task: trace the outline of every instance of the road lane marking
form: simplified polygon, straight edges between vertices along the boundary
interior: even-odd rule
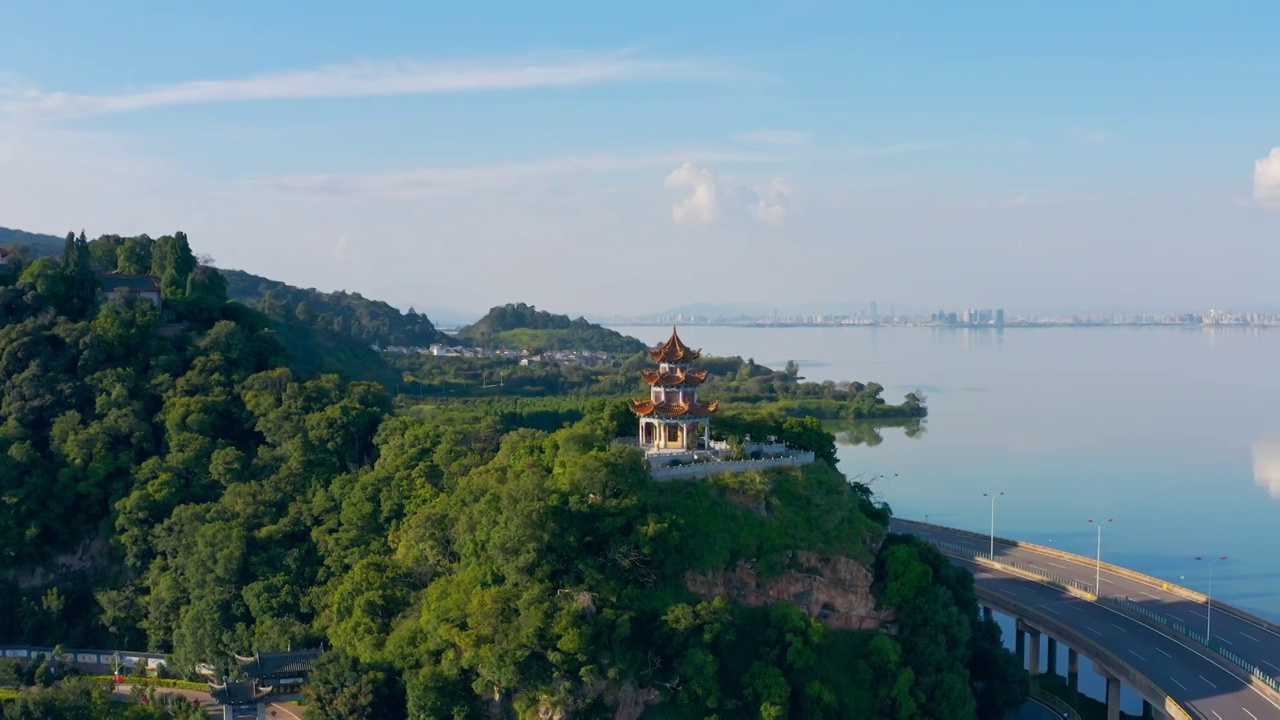
[[[1220,636],[1216,636],[1216,639],[1220,641],[1229,645],[1230,645],[1234,644]]]
[[[1216,712],[1217,711],[1210,710],[1214,716],[1220,720],[1224,720],[1221,715]]]
[[[1066,606],[1078,612],[1084,613],[1085,611],[1083,609],[1078,606],[1073,604],[1070,604]]]
[[[1170,680],[1186,691],[1188,690],[1185,685],[1184,685],[1179,681],[1176,678],[1170,677]]]
[[[1255,642],[1260,642],[1259,639],[1244,632],[1239,630],[1239,634]]]
[[[1145,662],[1146,660],[1147,659],[1135,651],[1131,650],[1130,649],[1131,654],[1132,654],[1137,657],[1141,660]]]
[[[1242,708],[1242,710],[1255,720],[1258,720],[1257,716],[1255,715],[1246,708]]]
[[[1047,564],[1052,565],[1056,567],[1066,569],[1070,569],[1068,566],[1057,563],[1050,561],[1046,561]]]
[[[1276,665],[1266,660],[1262,660],[1263,663],[1268,665],[1277,670],[1280,671],[1280,666],[1276,666]]]
[[[1201,674],[1201,675],[1198,676],[1207,683],[1213,688],[1216,690],[1217,688],[1216,684],[1210,681]]]
[[[1171,654],[1158,647],[1154,648],[1159,652],[1163,654],[1167,657],[1172,658]]]
[[[1100,636],[1104,634],[1091,626],[1087,625],[1084,625],[1085,628],[1092,632]]]
[[[1058,615],[1062,614],[1057,610],[1050,606],[1047,605],[1043,608],[1054,614]]]
[[[1121,627],[1113,623],[1109,623],[1118,630],[1127,634],[1128,634],[1128,631]]]
[[[1183,642],[1169,632],[1148,625],[1148,629],[1160,635],[1214,666],[1230,677],[1234,677],[1233,673],[1227,669],[1225,665],[1189,644]],[[1280,702],[1275,701],[1250,684],[1246,684],[1246,687],[1269,704],[1280,710]],[[1104,606],[1100,607],[1120,617],[1127,617],[1118,610]]]
[[[1160,598],[1157,596],[1150,593],[1148,593],[1144,591],[1139,591],[1142,593],[1141,594],[1145,595],[1150,598],[1159,600]]]

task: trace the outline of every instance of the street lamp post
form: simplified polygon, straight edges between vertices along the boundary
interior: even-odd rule
[[[1212,557],[1196,556],[1196,560],[1208,562],[1209,571],[1208,590],[1206,597],[1206,642],[1210,642],[1212,637],[1210,632],[1211,628],[1212,594],[1212,582],[1214,565],[1219,561],[1224,561],[1228,558],[1225,556]]]
[[[995,505],[996,498],[1003,495],[1003,491],[993,494],[983,493],[983,496],[989,498],[991,503],[990,520],[990,534],[989,555],[994,560],[994,539]]]
[[[1087,521],[1097,527],[1097,550],[1095,570],[1096,571],[1095,584],[1095,595],[1101,598],[1100,573],[1101,545],[1102,531],[1103,525],[1113,522],[1115,519],[1108,519],[1104,521],[1095,521],[1091,519]]]

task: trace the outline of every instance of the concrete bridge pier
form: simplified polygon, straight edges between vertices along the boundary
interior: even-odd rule
[[[1111,675],[1095,661],[1094,664],[1094,670],[1106,680],[1106,694],[1107,720],[1120,720],[1120,707],[1121,683],[1120,679]]]
[[[1068,674],[1067,676],[1068,684],[1072,691],[1078,692],[1079,674],[1079,656],[1077,651],[1073,648],[1068,647]]]
[[[1018,621],[1015,628],[1015,651],[1024,669],[1026,668],[1026,635],[1023,629],[1021,621]]]
[[[993,620],[993,611],[991,607],[987,606],[982,606],[982,614],[984,621],[989,622]]]
[[[1046,646],[1047,656],[1047,674],[1057,676],[1057,658],[1058,652],[1057,641],[1051,636],[1047,638]]]
[[[1108,720],[1120,720],[1120,709],[1121,683],[1119,679],[1114,677],[1106,677],[1106,692],[1107,714]]]
[[[1040,676],[1041,631],[1029,625],[1022,620],[1018,620],[1016,624],[1018,635],[1017,643],[1019,657],[1023,660],[1024,667],[1032,677]],[[1027,642],[1029,638],[1029,660],[1026,656]]]

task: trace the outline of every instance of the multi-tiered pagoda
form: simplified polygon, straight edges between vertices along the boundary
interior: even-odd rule
[[[703,402],[698,399],[698,387],[707,377],[707,370],[696,371],[689,368],[689,363],[700,358],[700,352],[684,345],[674,327],[671,337],[662,345],[648,351],[651,358],[659,364],[656,370],[649,369],[642,371],[642,379],[651,387],[649,399],[631,401],[630,408],[639,418],[639,441],[642,448],[653,451],[677,451],[692,452],[709,444],[710,420],[717,408],[718,402]]]

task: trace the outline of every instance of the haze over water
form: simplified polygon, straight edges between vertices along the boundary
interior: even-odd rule
[[[982,493],[1005,492],[996,505],[996,534],[1053,546],[1094,557],[1097,535],[1087,520],[1115,518],[1103,531],[1102,559],[1206,591],[1207,569],[1195,556],[1229,556],[1214,569],[1213,596],[1280,620],[1280,461],[1280,384],[1274,369],[1280,354],[1280,331],[1239,328],[1090,328],[979,330],[916,328],[760,328],[688,326],[680,328],[682,339],[712,355],[741,355],[776,368],[795,358],[807,379],[875,381],[885,386],[884,398],[896,403],[907,390],[923,389],[930,410],[926,433],[912,440],[899,428],[884,428],[882,445],[840,446],[840,467],[849,477],[884,475],[872,485],[899,515],[987,533],[991,506]],[[653,345],[666,337],[662,327],[617,327]]]

